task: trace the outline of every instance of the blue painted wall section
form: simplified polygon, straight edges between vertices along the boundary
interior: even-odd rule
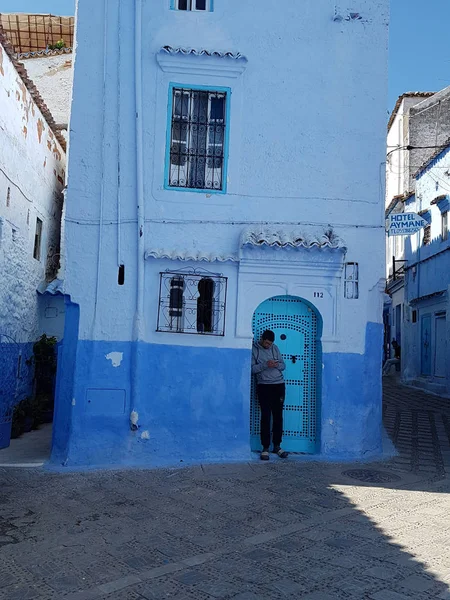
[[[382,405],[381,371],[383,330],[382,324],[368,323],[366,330],[366,347],[365,354],[324,354],[322,409],[321,452],[333,458],[354,458],[381,454],[381,427]]]
[[[71,394],[71,378],[60,376],[58,384],[60,403],[65,407],[57,416],[59,429],[70,433],[70,442],[64,451],[64,444],[55,441],[52,462],[69,466],[104,466],[114,464],[176,465],[185,462],[237,461],[250,459],[249,433],[250,395],[250,352],[246,350],[235,350],[212,348],[198,348],[139,343],[140,364],[144,365],[139,378],[141,406],[130,405],[130,381],[132,344],[124,342],[99,342],[79,341],[74,376],[76,383]],[[111,360],[104,358],[111,353],[122,353],[120,366],[114,367]],[[137,431],[131,431],[130,415],[132,410],[138,412]]]

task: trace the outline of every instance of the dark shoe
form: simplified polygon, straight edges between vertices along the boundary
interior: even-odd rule
[[[261,460],[268,461],[270,457],[268,449],[263,449],[260,456]]]
[[[287,458],[288,456],[288,452],[284,451],[280,446],[274,446],[273,451],[273,453],[277,454],[280,458]]]

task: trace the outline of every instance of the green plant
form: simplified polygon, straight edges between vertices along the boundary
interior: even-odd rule
[[[12,417],[12,423],[11,438],[16,438],[20,436],[23,432],[25,427],[25,423],[28,418],[32,417],[32,404],[30,398],[26,398],[21,401],[14,407]]]
[[[53,50],[62,49],[66,47],[65,43],[63,39],[60,40],[54,44],[49,44],[48,47],[49,50]]]

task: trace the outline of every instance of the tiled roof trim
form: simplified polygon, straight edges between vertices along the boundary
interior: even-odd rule
[[[45,294],[56,295],[61,294],[59,295],[64,295],[64,281],[60,279],[55,279],[50,282],[51,283],[43,282],[37,287],[37,292],[42,295]]]
[[[13,65],[19,76],[29,92],[36,105],[64,151],[66,153],[66,141],[58,128],[56,123],[51,113],[35,85],[29,77],[25,67],[17,58],[14,52],[14,49],[6,37],[2,28],[0,25],[0,43]]]
[[[406,98],[416,97],[427,98],[435,95],[435,92],[406,92],[398,98],[390,117],[387,128],[389,131],[394,121],[403,100]]]
[[[394,196],[385,210],[385,216],[387,217],[396,205],[399,202],[403,203],[410,199],[411,197],[415,195],[415,191],[409,191],[399,195]]]
[[[343,240],[331,229],[313,232],[298,230],[287,231],[270,229],[256,230],[249,228],[243,232],[241,239],[241,247],[249,246],[258,247],[262,246],[284,248],[304,248],[309,249],[314,247],[321,248],[340,249],[344,250],[346,246]]]
[[[178,249],[172,250],[157,249],[146,251],[145,255],[145,259],[153,258],[158,259],[164,259],[185,261],[206,262],[238,262],[238,257],[232,254],[226,255],[222,255],[214,253],[209,253],[193,250],[182,250]]]
[[[172,55],[180,54],[185,55],[206,56],[220,58],[230,58],[236,60],[247,60],[245,56],[240,53],[236,52],[236,53],[229,51],[221,52],[223,51],[212,51],[204,49],[200,49],[200,50],[192,48],[177,47],[167,46],[162,47],[160,50]]]
[[[433,199],[430,203],[430,205],[435,205],[446,200],[449,200],[450,196],[448,194],[444,194],[444,195],[437,196],[437,197]]]
[[[413,177],[415,178],[419,176],[435,159],[439,157],[439,155],[450,147],[450,138],[448,138],[421,166],[414,174]]]
[[[18,59],[22,59],[23,60],[27,59],[47,57],[68,54],[72,54],[74,48],[67,48],[48,50],[40,50],[35,52],[19,53],[16,55]]]

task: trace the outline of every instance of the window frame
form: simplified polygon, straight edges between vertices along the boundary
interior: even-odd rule
[[[422,246],[424,247],[430,245],[432,240],[431,239],[431,223],[429,223],[423,228],[422,241]]]
[[[226,322],[228,278],[220,273],[212,273],[202,269],[183,269],[181,270],[167,270],[159,273],[160,277],[157,322],[156,331],[162,333],[172,333],[224,337],[226,329]],[[211,298],[202,306],[202,296],[200,288],[201,283],[206,281],[211,282]]]
[[[166,147],[165,158],[164,189],[170,191],[177,191],[207,194],[227,194],[227,179],[229,154],[231,99],[232,91],[230,87],[183,84],[171,82],[169,84],[167,117]],[[170,176],[171,160],[170,155],[172,139],[172,121],[174,94],[174,89],[178,88],[187,91],[204,91],[204,92],[225,94],[225,121],[223,151],[222,184],[222,189],[206,188],[197,188],[170,186]]]
[[[449,224],[448,220],[449,212],[448,210],[441,212],[441,241],[445,241],[448,240],[449,236]]]
[[[43,232],[43,220],[36,216],[35,232],[34,241],[33,254],[33,258],[40,262],[41,259],[42,240]]]
[[[205,0],[206,9],[197,9],[196,7],[197,0],[187,0],[187,4],[191,6],[185,10],[179,8],[179,0],[171,0],[171,9],[182,12],[191,12],[202,13],[213,12],[214,8],[214,0]],[[195,4],[195,8],[191,7]]]
[[[347,262],[344,266],[344,298],[351,300],[359,300],[359,262]]]

